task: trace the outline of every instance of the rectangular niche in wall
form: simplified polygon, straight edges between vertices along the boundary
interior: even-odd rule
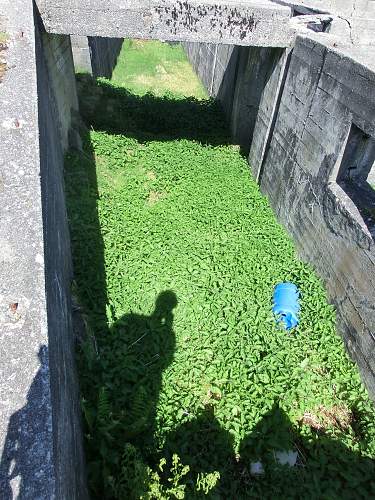
[[[359,222],[365,225],[370,233],[375,237],[375,188],[372,186],[375,169],[375,138],[368,135],[353,123],[352,123],[348,136],[340,164],[337,171],[336,182],[351,200],[358,211],[353,211],[353,215],[357,220],[359,215],[361,219]]]

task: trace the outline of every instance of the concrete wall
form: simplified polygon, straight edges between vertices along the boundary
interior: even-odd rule
[[[0,123],[0,261],[0,357],[0,497],[5,500],[16,498],[87,498],[81,438],[78,387],[74,366],[74,351],[69,294],[72,275],[68,232],[63,187],[63,148],[66,144],[69,108],[76,98],[65,91],[72,83],[73,67],[68,65],[69,43],[67,37],[52,37],[42,34],[40,23],[34,24],[33,5],[32,1],[16,0],[11,4],[6,0],[0,0],[0,8],[5,20],[2,29],[7,32],[6,69],[0,84],[0,104],[2,112]]]
[[[73,276],[71,257],[69,229],[66,210],[63,173],[64,163],[64,153],[70,136],[70,146],[77,144],[76,132],[72,131],[72,123],[75,119],[74,113],[78,113],[78,103],[75,82],[73,60],[69,37],[65,35],[52,35],[38,32],[36,48],[37,66],[37,83],[39,99],[38,117],[39,131],[41,182],[44,236],[44,252],[46,287],[50,373],[54,454],[57,498],[86,498],[87,494],[81,428],[81,412],[79,400],[78,380],[75,364],[75,340],[73,334],[70,293]]]
[[[351,42],[365,44],[374,45],[375,41],[375,2],[372,0],[274,0],[278,3],[292,8],[295,13],[306,13],[312,10],[316,12],[327,12],[337,16],[337,23],[332,23],[332,33],[340,34],[345,27],[348,31]]]
[[[95,77],[103,77],[110,78],[116,65],[118,56],[121,50],[123,42],[123,38],[109,38],[95,37],[77,36],[75,35],[71,37],[72,43],[73,55],[75,67],[77,72],[82,71],[87,71]]]
[[[350,173],[342,171],[342,161],[348,161],[351,167],[357,162],[355,148],[347,149],[349,133],[354,125],[370,137],[375,137],[375,72],[357,61],[352,48],[337,50],[332,42],[326,43],[318,38],[299,37],[297,41],[292,56],[271,141],[261,177],[261,189],[268,197],[278,217],[286,227],[296,242],[303,257],[312,263],[325,282],[330,298],[336,307],[339,326],[349,350],[358,364],[370,392],[375,396],[375,243],[375,191],[367,188],[364,182],[368,169],[374,161],[373,152],[369,164],[363,166],[363,171],[352,177]]]
[[[185,43],[183,45],[189,59],[210,96],[217,98],[222,104],[234,142],[240,145],[245,154],[249,154],[262,97],[266,89],[269,95],[269,103],[266,110],[262,110],[266,113],[264,126],[268,126],[268,117],[273,115],[267,111],[269,106],[274,106],[275,97],[275,80],[274,72],[278,71],[281,75],[286,61],[285,54],[287,49],[264,47],[244,47],[228,45]],[[264,107],[265,100],[261,103]]]
[[[267,195],[276,214],[295,240],[303,258],[312,263],[325,282],[330,297],[337,309],[338,327],[352,356],[357,362],[370,393],[375,397],[375,287],[375,250],[374,246],[375,226],[375,193],[366,182],[374,176],[375,138],[375,75],[366,47],[356,46],[330,35],[310,32],[297,38],[294,49],[229,47],[216,46],[202,47],[198,44],[185,44],[187,55],[211,95],[217,97],[223,104],[234,140],[245,152],[249,151],[249,162],[255,178],[259,180],[262,191]],[[216,64],[222,53],[224,66]],[[222,86],[227,90],[221,95]]]
[[[69,36],[43,33],[44,56],[47,64],[49,80],[53,93],[57,108],[56,112],[58,118],[57,122],[59,129],[63,151],[67,150],[69,146],[76,147],[80,145],[80,139],[72,126],[78,119],[79,113],[79,109],[75,78],[71,44]]]

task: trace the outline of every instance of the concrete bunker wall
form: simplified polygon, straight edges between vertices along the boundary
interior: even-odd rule
[[[103,77],[110,78],[116,65],[117,59],[123,43],[123,38],[86,37],[86,36],[73,35],[71,38],[74,62],[76,71],[87,71],[95,77]]]
[[[365,186],[361,186],[363,179],[349,181],[351,192],[339,181],[338,172],[353,124],[370,137],[375,137],[375,73],[356,61],[349,53],[341,52],[312,38],[299,37],[293,52],[276,122],[261,176],[261,189],[267,194],[276,214],[292,235],[305,259],[312,263],[325,282],[328,293],[337,310],[339,329],[343,334],[347,347],[358,364],[367,386],[374,397],[375,391],[375,311],[374,307],[375,299],[375,247],[374,242],[375,230],[375,190],[365,199]]]
[[[71,296],[71,284],[73,277],[69,230],[66,210],[63,172],[64,166],[64,152],[70,147],[80,147],[80,140],[75,128],[78,111],[78,102],[70,37],[65,35],[53,35],[41,32],[40,27],[36,34],[37,46],[36,51],[38,76],[40,159],[44,236],[44,244],[50,371],[50,385],[51,389],[56,491],[56,498],[85,498],[87,495],[81,427],[81,409],[79,401],[78,381],[75,364],[75,342],[72,319]]]
[[[260,107],[266,105],[264,120],[264,126],[268,126],[273,114],[268,109],[273,109],[278,93],[279,76],[283,75],[288,49],[273,47],[243,47],[230,45],[183,43],[185,50],[197,73],[208,91],[209,95],[218,99],[222,104],[234,141],[239,144],[245,153],[249,155],[250,147],[253,142],[256,122]],[[267,99],[263,93],[268,92]]]
[[[6,34],[6,70],[0,84],[0,103],[2,111],[0,143],[3,147],[0,159],[1,188],[0,201],[2,223],[0,227],[1,259],[0,320],[1,383],[0,434],[0,489],[2,498],[87,498],[80,418],[79,394],[75,366],[70,290],[72,270],[63,178],[63,152],[68,145],[72,119],[78,106],[69,36],[45,34],[32,2],[16,1],[10,6],[0,0],[0,12],[5,14],[2,29]]]
[[[348,183],[352,186],[345,191],[337,176],[351,129],[355,125],[367,138],[375,137],[375,73],[364,64],[361,50],[341,44],[337,50],[337,39],[328,35],[298,36],[293,49],[224,46],[209,44],[183,44],[188,56],[210,95],[221,101],[235,142],[247,153],[254,176],[267,196],[277,216],[293,237],[304,260],[311,262],[325,282],[330,298],[337,310],[338,327],[352,356],[357,362],[364,380],[371,394],[375,397],[375,311],[373,305],[375,301],[375,244],[375,191],[365,187],[365,175]]]

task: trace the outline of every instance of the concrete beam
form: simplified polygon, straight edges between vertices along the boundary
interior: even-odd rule
[[[201,2],[197,0],[174,1],[168,0],[109,0],[101,3],[96,0],[37,0],[38,5],[47,32],[55,33],[92,36],[169,40],[174,41],[209,42],[241,45],[274,46],[284,47],[289,45],[293,38],[293,31],[288,23],[292,12],[289,7],[276,4],[268,0],[229,0],[223,1],[205,0]]]

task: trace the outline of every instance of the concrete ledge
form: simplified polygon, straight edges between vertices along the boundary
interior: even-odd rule
[[[289,26],[290,8],[273,3],[267,0],[231,0],[216,2],[209,0],[202,2],[195,0],[184,1],[158,0],[141,0],[137,2],[133,0],[109,0],[101,3],[96,0],[39,0],[38,5],[47,31],[53,33],[108,37],[154,39],[180,41],[190,41],[228,44],[284,47],[289,45],[293,37],[293,32]]]
[[[2,500],[17,498],[37,499],[68,498],[87,498],[80,427],[80,413],[77,382],[74,365],[74,343],[71,320],[69,295],[71,275],[70,249],[63,188],[63,131],[58,114],[61,108],[54,95],[56,88],[51,82],[47,56],[45,48],[46,40],[39,28],[38,16],[34,17],[32,0],[0,0],[1,24],[6,47],[2,54],[5,65],[0,84],[0,355],[0,496]],[[68,40],[55,39],[52,48],[67,48]]]
[[[328,13],[332,14],[337,17],[335,21],[338,25],[336,33],[343,36],[347,31],[349,40],[352,44],[359,44],[374,45],[375,41],[375,2],[372,0],[272,0],[279,4],[287,6],[292,9],[293,15],[306,14],[313,12]]]

